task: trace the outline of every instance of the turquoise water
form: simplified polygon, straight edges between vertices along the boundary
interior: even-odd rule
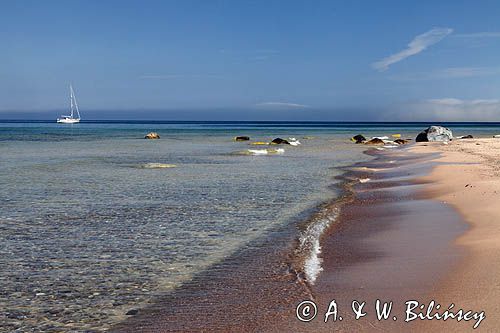
[[[270,228],[291,223],[303,212],[337,196],[333,177],[340,173],[338,168],[369,159],[363,152],[364,147],[348,141],[351,136],[362,132],[365,136],[399,133],[413,138],[425,125],[417,124],[223,123],[142,123],[138,122],[61,124],[45,123],[0,122],[0,280],[2,287],[0,294],[0,329],[27,331],[102,331],[124,318],[127,311],[153,301],[159,295],[169,292],[197,273],[230,255],[256,238],[265,237]],[[285,150],[282,154],[260,156],[245,155],[246,150],[267,148],[231,140],[236,135],[249,135],[253,141],[269,141],[276,137],[296,137],[302,144],[296,147],[279,146]],[[500,133],[498,125],[472,126],[461,124],[453,128],[456,135],[469,134],[486,136]],[[151,131],[159,132],[161,140],[143,140],[144,135]],[[151,163],[173,164],[173,168],[145,168]]]

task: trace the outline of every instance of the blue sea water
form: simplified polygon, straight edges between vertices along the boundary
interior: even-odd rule
[[[309,209],[338,196],[334,185],[342,167],[371,158],[362,152],[366,147],[354,144],[348,139],[359,132],[369,137],[400,133],[404,137],[413,137],[428,124],[413,123],[172,122],[102,121],[65,125],[48,122],[2,121],[0,125],[0,290],[0,329],[9,331],[80,330],[105,330],[122,319],[128,310],[151,302],[159,295],[173,290],[207,267],[227,257],[256,238],[265,237],[270,228],[288,224]],[[297,138],[302,144],[296,147],[285,146],[282,154],[259,156],[241,154],[249,149],[266,149],[233,140],[236,135],[249,135],[252,141],[269,141],[276,137]],[[457,123],[447,125],[458,135],[489,136],[500,133],[500,124]],[[144,140],[144,135],[151,131],[159,132],[161,140]],[[148,168],[152,163],[172,164],[173,168]]]

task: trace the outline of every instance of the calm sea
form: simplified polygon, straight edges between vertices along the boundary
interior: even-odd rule
[[[242,122],[83,122],[72,126],[45,122],[2,121],[0,127],[0,331],[102,331],[124,318],[127,311],[147,303],[177,287],[197,273],[229,256],[253,240],[264,237],[271,228],[293,224],[301,214],[323,202],[334,199],[338,194],[333,186],[340,167],[370,159],[362,150],[366,148],[348,141],[353,135],[378,136],[400,133],[404,137],[413,137],[428,124]],[[269,141],[277,137],[298,139],[302,144],[298,146],[280,146],[285,152],[261,156],[248,155],[248,149],[266,149],[233,140],[236,135],[248,135],[252,141]],[[448,124],[457,135],[489,136],[500,133],[500,124],[463,124]],[[144,140],[144,135],[151,131],[159,132],[161,140]],[[151,168],[152,163],[170,164],[172,168]]]

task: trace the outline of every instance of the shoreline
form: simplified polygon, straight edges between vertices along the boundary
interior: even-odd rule
[[[404,148],[380,153],[382,157],[356,168],[345,176],[355,179],[370,178],[366,183],[357,182],[354,186],[354,200],[343,208],[339,220],[323,237],[324,270],[312,290],[317,297],[316,304],[321,308],[318,312],[323,316],[330,301],[335,299],[344,321],[325,323],[320,320],[299,325],[299,331],[327,332],[333,330],[370,332],[374,330],[397,331],[418,329],[418,323],[404,323],[404,305],[407,300],[417,300],[424,302],[432,298],[431,291],[463,258],[464,252],[453,244],[455,239],[465,232],[466,224],[455,210],[448,206],[423,195],[428,184],[423,178],[433,170],[436,153],[416,155]],[[375,316],[374,305],[377,299],[394,302],[394,313],[399,319],[379,321]],[[355,300],[366,303],[367,316],[359,320],[354,319],[350,304]],[[436,216],[440,217],[439,224],[433,223]]]
[[[289,228],[295,226],[297,232],[280,230],[283,234],[260,241],[254,246],[217,265],[154,305],[114,327],[115,332],[132,332],[138,329],[145,332],[212,331],[264,331],[268,332],[291,331],[304,331],[326,332],[335,329],[342,331],[371,331],[375,329],[398,331],[409,328],[415,331],[471,331],[473,323],[429,320],[404,323],[403,318],[396,321],[377,321],[373,309],[364,320],[356,321],[349,312],[351,301],[356,300],[372,303],[377,299],[394,301],[395,311],[402,317],[405,301],[416,300],[423,304],[435,300],[444,306],[453,303],[461,308],[480,311],[482,307],[474,300],[476,293],[462,291],[464,287],[473,287],[469,280],[474,281],[469,271],[474,264],[469,243],[475,226],[457,203],[445,196],[447,184],[441,181],[458,162],[451,162],[442,150],[460,144],[455,142],[448,145],[418,144],[400,149],[373,153],[379,157],[343,169],[342,195],[312,212],[308,220],[332,213],[338,213],[338,218],[324,229],[317,253],[321,271],[314,284],[307,280],[307,274],[298,270],[304,259],[294,251],[300,241],[296,238],[307,226],[307,220],[289,224]],[[301,323],[295,316],[295,306],[304,300],[312,300],[319,305],[319,316],[313,322]],[[332,298],[336,300],[346,320],[324,324],[322,316]],[[498,313],[493,297],[487,313]],[[494,321],[489,317],[481,323],[481,328]],[[470,285],[461,282],[464,276]],[[480,169],[485,163],[474,165]],[[358,180],[370,178],[365,183]]]

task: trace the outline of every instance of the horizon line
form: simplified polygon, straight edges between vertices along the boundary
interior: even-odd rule
[[[430,123],[439,124],[467,124],[471,123],[486,124],[500,124],[500,121],[419,121],[379,121],[375,120],[369,121],[332,120],[326,120],[322,121],[314,120],[159,120],[137,119],[90,119],[86,120],[81,120],[80,123],[92,123],[107,122],[112,123],[131,122],[154,123],[319,123],[342,123],[357,124],[355,123],[363,124],[370,123],[393,124],[406,124],[410,123],[415,124],[426,124]],[[52,119],[0,119],[0,123],[5,122],[28,123],[56,123],[56,121]],[[79,125],[78,124],[70,124],[72,125]]]

